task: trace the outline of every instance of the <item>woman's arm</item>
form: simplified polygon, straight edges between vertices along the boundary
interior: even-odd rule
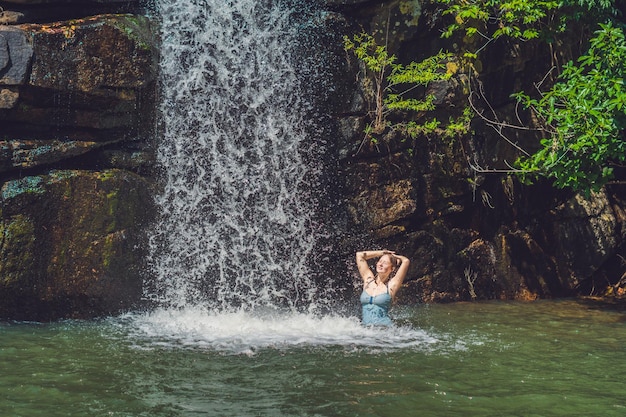
[[[362,251],[356,252],[356,261],[357,267],[362,278],[364,282],[374,279],[374,275],[369,266],[367,260],[383,256],[385,254],[393,254],[393,252],[386,250],[378,250],[374,251]]]
[[[389,291],[393,298],[396,294],[400,289],[406,276],[410,263],[409,259],[406,257],[401,255],[397,255],[393,255],[401,261],[401,263],[393,278],[389,282]]]

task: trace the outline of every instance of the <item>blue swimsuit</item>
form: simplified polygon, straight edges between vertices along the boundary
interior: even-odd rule
[[[365,325],[374,325],[391,326],[392,322],[388,315],[388,313],[392,300],[388,287],[387,288],[387,292],[373,296],[367,293],[364,289],[360,297],[360,301],[362,305],[362,323]]]

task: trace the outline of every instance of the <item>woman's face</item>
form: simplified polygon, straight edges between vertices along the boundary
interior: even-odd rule
[[[385,254],[378,261],[376,265],[376,270],[379,275],[381,275],[385,276],[390,274],[393,270],[393,266],[392,261],[390,255]]]

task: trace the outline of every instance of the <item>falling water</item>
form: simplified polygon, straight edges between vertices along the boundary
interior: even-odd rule
[[[158,10],[162,19],[161,100],[162,137],[158,150],[158,161],[163,173],[163,188],[156,201],[161,214],[150,240],[151,279],[147,283],[146,296],[159,304],[156,309],[127,316],[134,337],[165,346],[182,346],[250,354],[264,348],[329,345],[384,347],[428,346],[437,340],[426,332],[401,325],[384,330],[361,327],[357,306],[340,300],[348,293],[347,276],[338,276],[340,259],[333,255],[333,237],[341,233],[332,216],[332,177],[324,139],[323,93],[333,89],[323,81],[332,79],[332,65],[325,64],[324,54],[315,49],[324,33],[325,12],[312,6],[314,0],[158,0]]]
[[[306,101],[294,56],[303,13],[298,6],[283,1],[261,0],[159,0],[159,12],[162,18],[162,96],[160,106],[163,134],[158,150],[158,160],[163,172],[163,189],[157,200],[161,215],[151,239],[150,260],[154,277],[147,296],[174,307],[203,305],[212,311],[249,310],[268,307],[313,308],[322,291],[316,284],[310,263],[318,238],[311,184],[315,182],[315,168],[307,165],[306,156],[312,141],[307,134],[310,105]]]

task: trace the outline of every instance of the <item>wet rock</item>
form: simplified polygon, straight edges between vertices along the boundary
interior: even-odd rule
[[[146,9],[153,6],[153,0],[125,0],[95,1],[67,0],[28,1],[23,0],[21,1],[4,1],[0,10],[0,24],[43,23],[80,19],[86,16],[91,16],[122,13],[145,14]]]
[[[17,85],[24,84],[27,77],[33,54],[33,49],[25,31],[20,28],[12,26],[0,26],[0,85]]]
[[[497,295],[491,298],[528,300],[540,298],[550,298],[571,295],[573,290],[564,286],[559,283],[557,270],[554,260],[554,256],[547,252],[537,239],[526,230],[508,230],[504,227],[494,240],[496,248],[495,252],[497,256],[493,278],[497,286]],[[489,298],[487,293],[484,298]]]
[[[134,15],[111,15],[80,19],[75,21],[55,23],[48,25],[32,25],[27,27],[33,39],[33,47],[35,52],[29,84],[36,87],[61,90],[75,90],[97,94],[101,90],[106,91],[114,89],[140,89],[156,78],[154,39],[150,20],[146,17]]]
[[[390,183],[368,192],[364,192],[352,200],[352,204],[349,208],[355,223],[371,229],[378,229],[385,228],[378,233],[379,236],[394,234],[401,232],[403,228],[399,226],[395,227],[388,227],[413,214],[416,209],[416,203],[413,196],[414,192],[413,186],[410,181],[405,180]]]
[[[135,305],[141,293],[144,226],[152,217],[151,180],[135,173],[148,173],[155,157],[149,144],[154,123],[154,95],[156,90],[158,42],[154,23],[145,16],[124,14],[91,15],[61,21],[47,20],[60,16],[77,16],[81,10],[114,10],[135,2],[12,1],[2,15],[5,23],[28,20],[32,22],[0,27],[0,171],[2,175],[0,205],[0,318],[44,320],[66,317],[90,317],[115,313]]]
[[[5,37],[3,35],[0,39],[0,71],[3,70],[9,65],[10,61],[10,57],[9,52],[8,43]]]
[[[12,87],[7,87],[5,88],[0,88],[0,109],[9,109],[14,108],[19,98],[19,93],[17,89]]]
[[[4,10],[5,11],[0,10],[0,25],[6,25],[22,23],[25,21],[25,16],[23,13],[19,12]]]
[[[153,127],[154,107],[154,96],[156,89],[157,57],[156,38],[153,34],[154,24],[147,17],[134,15],[106,15],[68,21],[45,24],[26,24],[9,27],[0,27],[0,62],[11,62],[0,74],[0,109],[8,109],[0,114],[5,139],[21,140],[35,138],[44,140],[99,142],[105,143],[145,140]],[[2,39],[11,59],[2,59]]]
[[[142,283],[141,269],[143,254],[141,235],[142,228],[150,218],[151,209],[150,184],[141,177],[121,169],[97,172],[75,171],[56,171],[46,175],[34,176],[6,182],[1,189],[1,208],[0,227],[3,238],[0,244],[2,259],[0,266],[0,317],[7,318],[52,319],[62,317],[89,317],[111,314],[133,307],[139,301]]]
[[[579,279],[591,276],[610,256],[614,254],[620,241],[618,233],[622,226],[618,221],[608,199],[606,192],[593,193],[590,198],[586,198],[581,195],[576,195],[559,207],[555,214],[558,220],[553,224],[553,230],[556,248],[559,254],[558,263],[564,277],[568,277],[567,285],[572,288],[579,284]]]
[[[98,154],[97,165],[107,168],[119,168],[142,173],[149,172],[155,164],[154,157],[154,153],[150,150],[130,150],[113,149],[109,150],[104,150]]]
[[[7,171],[17,168],[33,168],[42,165],[49,165],[83,154],[108,144],[107,143],[82,141],[60,141],[56,140],[52,141],[31,140],[11,141],[0,141],[0,147],[3,151],[0,155],[0,172]]]
[[[34,224],[28,217],[21,214],[16,214],[2,219],[0,223],[0,235],[2,238],[0,241],[0,274],[0,287],[4,296],[0,298],[0,302],[8,303],[11,298],[5,293],[30,287],[33,285],[32,281],[31,270],[28,266],[33,264],[35,260],[35,243]]]

